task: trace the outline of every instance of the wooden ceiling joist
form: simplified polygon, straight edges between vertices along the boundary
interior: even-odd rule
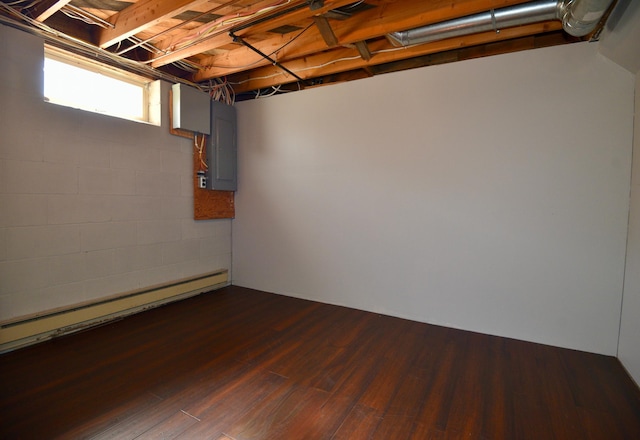
[[[207,0],[142,0],[111,16],[108,21],[115,26],[113,29],[101,29],[98,35],[98,45],[103,48],[108,47],[153,26],[165,20],[207,1]]]
[[[277,51],[277,59],[282,60],[287,60],[311,54],[328,48],[318,29],[313,25],[303,33],[298,32],[275,36],[271,38],[255,42],[254,46],[266,53]],[[203,81],[208,79],[231,74],[243,70],[242,66],[260,67],[270,63],[266,60],[257,58],[253,52],[245,48],[238,48],[220,55],[207,56],[200,59],[199,64],[203,66],[196,74],[192,80],[197,81]],[[288,44],[295,38],[296,44]]]
[[[32,17],[34,17],[36,21],[43,22],[72,0],[45,0],[35,4],[29,11]]]
[[[505,29],[499,33],[487,32],[461,37],[389,51],[389,44],[382,39],[368,45],[375,56],[369,61],[363,60],[355,50],[346,48],[339,48],[316,55],[281,63],[304,79],[308,79],[395,61],[428,54],[441,52],[500,41],[523,37],[561,29],[561,23],[553,21]],[[280,70],[272,66],[267,66],[234,75],[228,78],[237,93],[270,87],[278,84],[296,82],[295,78],[289,77]]]
[[[517,4],[525,3],[530,0],[464,0],[442,1],[408,0],[410,1],[382,2],[376,7],[357,14],[358,20],[346,20],[333,25],[334,32],[342,44],[371,39],[391,32],[408,30],[429,24],[444,22],[448,20]],[[366,26],[361,25],[366,22]]]
[[[205,23],[194,29],[181,28],[171,34],[155,40],[154,45],[161,50],[175,52],[180,50],[180,46],[187,42],[191,42],[198,43],[202,41],[211,41],[211,37],[219,35],[227,35],[229,30],[245,22],[250,22],[252,19],[251,14],[258,13],[253,19],[254,20],[260,17],[260,11],[273,11],[278,10],[278,6],[274,6],[273,0],[263,0],[243,6],[242,3],[247,3],[240,0],[232,0],[215,9],[215,13],[221,17],[213,21]],[[280,7],[289,8],[299,6],[284,2]],[[225,44],[226,42],[216,46],[212,46],[213,49]],[[181,52],[185,54],[193,55],[195,53]],[[239,32],[239,36],[245,35]],[[305,3],[298,1],[299,4]]]
[[[458,0],[454,9],[450,3],[434,2],[426,2],[422,0],[382,3],[377,7],[362,12],[350,19],[332,23],[331,28],[340,44],[347,45],[374,39],[392,32],[414,28],[427,24],[440,22],[457,17],[453,11],[462,9],[467,16],[467,11],[477,12],[483,9],[478,5],[482,3],[487,4],[487,0]],[[203,58],[198,61],[204,67],[192,77],[194,81],[202,81],[217,77],[228,75],[241,70],[240,66],[251,65],[257,67],[269,65],[267,60],[258,60],[246,50],[236,49],[224,56],[212,56]],[[298,38],[295,45],[288,46],[278,54],[278,61],[290,60],[319,52],[327,49],[325,41],[315,26]],[[252,43],[255,47],[266,53],[273,52],[283,40],[280,36]],[[523,0],[489,0],[490,5],[498,5],[523,3]],[[372,26],[358,26],[364,22]],[[228,42],[229,38],[223,36],[224,41]],[[353,20],[357,17],[358,21]]]
[[[563,33],[559,20],[476,34],[402,48],[394,47],[388,38],[388,34],[446,22],[450,20],[526,3],[532,0],[325,0],[321,1],[295,0],[73,0],[77,13],[68,12],[70,0],[40,0],[32,2],[24,14],[45,22],[55,31],[113,52],[124,58],[141,62],[157,70],[158,76],[175,75],[177,81],[186,80],[201,84],[211,79],[226,78],[237,93],[285,85],[291,90],[375,75],[381,73],[482,55],[488,46],[487,55],[526,49],[529,44],[527,38],[539,43],[545,35],[552,35],[554,44],[575,42],[556,38]],[[134,36],[138,39],[138,43],[125,42],[116,52],[114,44]],[[17,5],[18,14],[23,10]]]
[[[353,3],[353,0],[326,0],[322,8],[315,10],[305,7],[294,11],[254,25],[249,28],[243,29],[236,32],[237,35],[250,40],[251,35],[267,32],[278,27],[311,19],[313,16],[321,14],[333,9]],[[159,67],[181,59],[193,56],[200,53],[211,51],[231,43],[231,39],[226,32],[234,26],[227,26],[222,28],[213,36],[184,48],[176,50],[168,54],[158,56],[156,60],[150,64],[154,67]],[[173,38],[155,45],[161,49],[165,49],[171,47],[176,38]],[[300,4],[306,4],[306,1],[292,1],[286,4],[287,9],[292,8]],[[268,53],[269,51],[259,47],[264,52]],[[273,4],[272,0],[264,3]],[[256,4],[251,7],[255,8]],[[184,35],[179,38],[183,39]]]

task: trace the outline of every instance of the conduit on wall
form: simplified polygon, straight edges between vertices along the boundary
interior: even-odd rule
[[[395,46],[406,46],[436,41],[483,32],[492,31],[500,32],[500,29],[553,20],[562,20],[564,30],[571,35],[577,37],[582,37],[593,31],[613,0],[541,0],[518,5],[497,9],[405,31],[391,33],[387,36]]]

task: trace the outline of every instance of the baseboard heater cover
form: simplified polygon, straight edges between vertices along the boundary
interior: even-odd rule
[[[217,271],[179,280],[173,282],[136,290],[86,303],[48,311],[0,322],[0,353],[98,325],[171,302],[197,295],[201,293],[229,285],[228,270],[223,269]]]

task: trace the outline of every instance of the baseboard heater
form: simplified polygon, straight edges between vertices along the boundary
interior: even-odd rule
[[[81,330],[132,314],[228,285],[228,270],[224,269],[213,272],[179,280],[173,282],[136,290],[86,303],[83,303],[0,322],[0,353],[66,334]]]

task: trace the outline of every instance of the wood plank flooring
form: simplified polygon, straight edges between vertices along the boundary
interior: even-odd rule
[[[230,287],[139,314],[98,328],[9,353],[0,356],[0,439],[205,439],[228,440],[269,439],[581,439],[640,439],[640,392],[615,358],[429,325],[237,287]]]

